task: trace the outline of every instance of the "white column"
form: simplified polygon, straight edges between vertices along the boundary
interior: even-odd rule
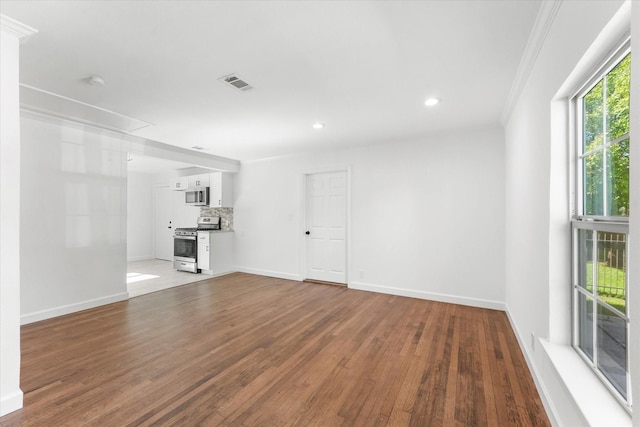
[[[20,254],[20,125],[19,96],[19,45],[21,40],[37,31],[1,14],[0,16],[0,101],[0,292],[0,416],[21,408],[23,404],[23,393],[20,388]]]

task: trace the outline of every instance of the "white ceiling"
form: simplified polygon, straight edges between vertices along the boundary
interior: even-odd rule
[[[530,1],[136,1],[1,1],[0,12],[40,31],[21,47],[21,83],[154,124],[131,134],[186,148],[198,145],[206,148],[207,153],[242,160],[248,160],[306,151],[417,138],[424,134],[448,129],[498,123],[502,113],[541,1]],[[217,82],[218,77],[235,72],[256,88],[243,93]],[[102,87],[87,84],[87,77],[99,74],[107,83]],[[440,106],[425,108],[424,100],[431,95],[442,99]],[[318,120],[327,124],[324,129],[314,130],[311,125]]]

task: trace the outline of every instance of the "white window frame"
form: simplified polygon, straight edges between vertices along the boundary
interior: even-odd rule
[[[594,74],[580,89],[571,100],[571,119],[574,124],[573,135],[575,155],[572,160],[570,167],[574,172],[571,206],[572,244],[572,346],[575,350],[629,413],[632,407],[631,372],[631,353],[629,348],[631,341],[631,326],[629,308],[629,269],[626,270],[626,312],[623,313],[598,298],[596,286],[590,292],[578,284],[579,274],[579,263],[578,238],[580,230],[594,230],[594,242],[599,231],[625,234],[627,245],[625,265],[629,266],[629,216],[584,215],[584,189],[583,158],[597,150],[583,153],[583,121],[582,98],[601,80],[631,51],[629,37],[600,65]],[[597,317],[596,312],[598,304],[615,313],[626,322],[626,387],[627,397],[626,400],[598,368],[597,325]],[[588,357],[579,346],[579,295],[585,295],[592,299],[594,308],[592,329],[593,333],[593,361]],[[603,144],[597,151],[605,149],[631,136],[629,132],[611,141],[606,141],[606,128],[603,123]],[[594,260],[593,284],[597,285],[596,265],[598,260]],[[606,174],[606,163],[603,163],[603,174]],[[607,212],[606,206],[603,206],[603,212]],[[606,115],[603,110],[603,122]],[[605,194],[604,199],[605,205],[607,198]]]

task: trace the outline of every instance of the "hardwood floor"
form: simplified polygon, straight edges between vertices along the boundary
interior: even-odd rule
[[[0,418],[1,426],[132,426],[145,425],[214,426],[453,426],[550,425],[505,313],[503,312],[236,273],[137,297],[130,300],[24,326],[22,330],[22,388],[25,393],[25,408]]]

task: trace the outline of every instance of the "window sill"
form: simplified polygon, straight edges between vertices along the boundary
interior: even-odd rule
[[[593,426],[610,426],[631,427],[632,423],[631,416],[579,356],[574,349],[565,345],[553,344],[541,339],[539,341],[571,397],[584,418]]]

